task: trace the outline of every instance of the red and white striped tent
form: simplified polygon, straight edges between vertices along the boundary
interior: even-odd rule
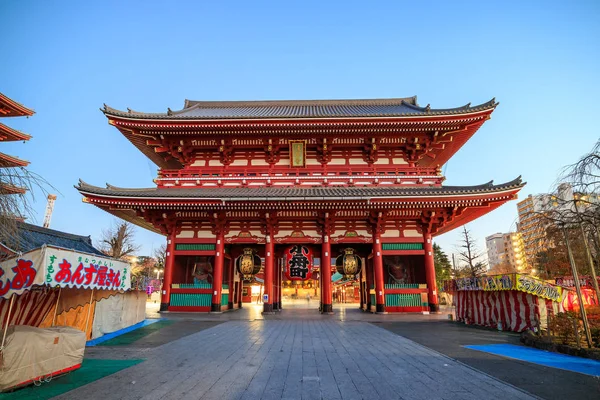
[[[562,301],[567,292],[561,287],[527,275],[517,274],[504,274],[491,276],[456,279],[445,283],[445,290],[454,294],[454,304],[456,308],[456,319],[465,323],[493,327],[499,327],[503,330],[507,330],[516,332],[543,327],[547,326],[547,316],[563,311]]]
[[[57,302],[59,294],[58,288],[74,288],[87,291],[94,290],[113,293],[129,290],[131,286],[129,266],[127,263],[95,254],[82,253],[53,246],[44,246],[13,258],[5,260],[0,263],[0,319],[3,329],[11,325],[20,325],[39,326]],[[84,303],[89,296],[80,296],[77,300]]]

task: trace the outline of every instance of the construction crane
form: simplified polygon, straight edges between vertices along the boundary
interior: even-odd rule
[[[44,220],[43,225],[44,228],[49,228],[53,211],[54,205],[54,203],[57,198],[57,196],[53,194],[49,194],[47,199],[47,203]]]

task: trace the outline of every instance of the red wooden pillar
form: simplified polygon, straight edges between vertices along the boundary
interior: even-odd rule
[[[428,289],[428,301],[430,309],[433,313],[439,311],[439,304],[437,292],[436,276],[435,271],[432,238],[430,234],[426,233],[424,235],[425,266],[425,271],[426,281]]]
[[[266,299],[263,303],[263,313],[273,313],[273,289],[274,267],[274,253],[273,236],[271,232],[269,232],[266,237],[265,256],[264,286],[264,294]]]
[[[240,290],[238,290],[238,308],[242,308],[242,304],[244,301],[245,300],[241,297],[244,295],[244,281],[240,275],[240,284],[239,286]]]
[[[322,250],[321,263],[322,285],[322,313],[333,313],[332,302],[332,293],[331,270],[331,251],[330,249],[329,234],[323,235]]]
[[[275,261],[277,261],[276,257],[274,255],[274,262],[273,260],[274,265],[273,278],[273,310],[278,312],[279,308],[279,290],[280,292],[279,283],[279,264]]]
[[[232,257],[227,259],[228,269],[228,284],[229,288],[228,303],[228,309],[233,309],[234,307],[235,297],[237,293],[235,292],[234,269],[233,261]]]
[[[213,279],[212,288],[213,292],[212,297],[211,312],[221,312],[221,302],[224,263],[224,234],[223,230],[219,230],[216,235],[216,249],[214,266],[213,273]]]
[[[280,264],[277,269],[277,273],[279,289],[278,294],[278,308],[280,312],[282,309],[282,280],[283,282],[282,276],[283,272]]]
[[[366,266],[365,264],[361,270],[359,277],[359,292],[360,304],[359,308],[362,310],[366,302],[365,301],[365,281],[364,277],[366,276],[365,269],[366,271]]]
[[[321,259],[319,278],[318,280],[319,286],[318,291],[319,289],[319,311],[322,312],[323,310],[323,302],[324,298],[323,287],[324,287],[323,282],[323,263]]]
[[[279,289],[280,287],[279,294],[279,308],[280,312],[282,310],[283,286],[283,272],[282,265],[280,265],[280,267],[278,269],[278,273]]]
[[[170,295],[172,280],[174,266],[175,252],[175,232],[173,232],[168,235],[167,242],[167,247],[166,251],[165,264],[161,297],[160,311],[167,311],[170,303]]]
[[[379,234],[375,233],[373,236],[373,264],[375,281],[376,301],[376,313],[385,313],[385,300],[383,271],[382,252],[380,238]]]
[[[371,309],[374,305],[373,303],[372,305],[371,291],[374,287],[373,270],[373,258],[367,261],[366,278],[366,292],[365,290],[366,297],[366,311],[372,311]]]

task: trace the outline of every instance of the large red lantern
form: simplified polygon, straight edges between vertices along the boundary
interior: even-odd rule
[[[311,279],[313,267],[313,254],[310,248],[304,245],[294,245],[285,249],[284,254],[286,263],[285,266],[285,275],[288,280],[295,281],[303,281],[309,279]]]

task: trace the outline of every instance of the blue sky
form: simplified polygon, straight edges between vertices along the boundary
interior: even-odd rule
[[[444,167],[448,185],[476,185],[493,179],[499,184],[521,175],[528,182],[520,197],[550,190],[560,169],[588,151],[599,137],[596,117],[597,95],[600,91],[600,4],[596,1],[558,2],[449,2],[445,1],[411,2],[313,1],[291,2],[101,1],[5,1],[0,3],[0,77],[0,92],[36,110],[33,118],[6,119],[2,122],[34,136],[28,143],[3,143],[1,151],[31,161],[31,169],[43,176],[60,191],[50,227],[99,239],[103,228],[110,226],[112,216],[83,202],[73,186],[81,178],[90,184],[130,187],[150,187],[157,168],[108,123],[99,109],[105,103],[120,109],[156,112],[182,108],[184,99],[217,100],[367,98],[418,96],[419,104],[439,108],[482,103],[495,96],[500,103],[492,118]],[[483,251],[486,235],[515,229],[516,202],[512,202],[468,225]],[[162,237],[138,228],[137,239],[146,255],[165,241]],[[435,239],[448,253],[453,252],[460,233],[456,230]],[[37,195],[35,206],[39,225],[43,220],[45,197]]]

